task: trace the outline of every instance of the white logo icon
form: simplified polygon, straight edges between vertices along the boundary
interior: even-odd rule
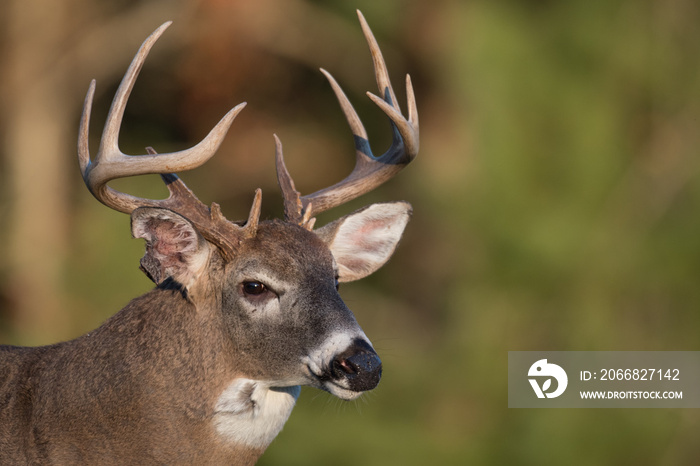
[[[568,382],[568,378],[566,372],[559,366],[555,364],[547,363],[547,359],[541,359],[533,364],[528,371],[528,376],[542,378],[547,377],[540,388],[537,378],[530,378],[529,381],[538,398],[555,398],[561,395],[566,389]],[[556,391],[548,392],[551,386],[552,378],[556,379],[557,383]]]

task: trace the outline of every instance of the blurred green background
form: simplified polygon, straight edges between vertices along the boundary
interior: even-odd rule
[[[255,187],[263,188],[263,216],[276,218],[282,211],[274,173],[274,132],[283,140],[288,167],[303,194],[337,182],[353,168],[352,138],[333,95],[317,67],[325,67],[339,80],[360,114],[378,154],[391,143],[388,123],[363,93],[375,89],[370,60],[354,11],[361,8],[381,44],[401,103],[405,102],[403,74],[412,74],[421,120],[421,153],[414,163],[384,187],[319,219],[320,224],[370,202],[404,199],[414,204],[414,217],[393,260],[374,276],[340,290],[385,362],[381,386],[356,402],[346,403],[307,388],[283,431],[259,462],[264,465],[512,464],[525,465],[696,464],[700,454],[700,414],[693,409],[519,410],[507,408],[507,352],[517,350],[700,350],[700,34],[700,4],[689,0],[517,0],[449,1],[211,0],[191,1],[4,0],[0,10],[0,342],[35,346],[74,337],[95,327],[152,284],[137,268],[144,244],[130,238],[128,217],[103,207],[89,195],[80,178],[74,149],[83,97],[91,77],[99,80],[92,125],[93,154],[113,93],[137,46],[160,22],[176,20],[153,50],[130,100],[120,142],[127,153],[141,153],[148,144],[163,152],[193,145],[233,105],[248,101],[216,158],[183,177],[204,202],[218,201],[229,219],[246,217]],[[147,197],[164,195],[157,177],[116,182],[114,187]]]

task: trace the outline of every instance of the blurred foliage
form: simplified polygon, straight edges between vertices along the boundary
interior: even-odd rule
[[[265,465],[507,464],[540,465],[694,464],[699,456],[700,417],[695,410],[516,410],[507,408],[507,352],[517,350],[700,350],[700,183],[698,157],[700,145],[700,5],[688,0],[605,0],[389,1],[267,0],[259,2],[191,2],[192,15],[181,18],[168,34],[178,35],[181,26],[190,31],[180,47],[149,59],[127,109],[121,145],[133,153],[150,144],[161,152],[193,144],[228,109],[244,99],[250,104],[236,121],[218,157],[184,177],[203,200],[220,202],[228,218],[242,218],[248,211],[254,187],[263,187],[265,216],[279,216],[282,209],[274,178],[272,132],[282,137],[290,170],[303,193],[339,180],[352,166],[352,141],[329,88],[315,68],[322,66],[337,75],[363,119],[377,152],[389,144],[388,124],[362,93],[373,86],[370,62],[353,12],[361,8],[383,47],[401,103],[403,98],[402,73],[412,73],[421,117],[421,154],[396,180],[349,206],[320,219],[321,223],[368,202],[406,198],[414,205],[414,216],[395,258],[376,275],[341,291],[382,357],[386,368],[380,387],[357,402],[343,403],[315,390],[305,389],[289,422],[259,463]],[[73,336],[88,331],[151,285],[137,270],[143,245],[129,239],[128,219],[97,204],[86,192],[76,169],[70,180],[69,240],[62,284],[65,319]],[[29,343],[12,323],[12,292],[5,290],[0,312],[0,336],[3,342]],[[101,84],[92,127],[99,129],[119,78]],[[146,178],[114,185],[141,194],[158,195],[157,180]],[[114,2],[114,10],[130,8],[134,2]],[[4,282],[14,272],[0,268]],[[68,117],[78,120],[77,104]],[[60,337],[46,334],[42,344]],[[129,33],[146,37],[147,30]]]

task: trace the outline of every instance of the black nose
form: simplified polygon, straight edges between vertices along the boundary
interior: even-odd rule
[[[375,388],[379,382],[382,372],[382,364],[380,359],[376,353],[366,341],[358,339],[354,341],[352,345],[334,358],[331,367],[331,377],[336,380],[345,380],[349,389],[355,391],[366,391]]]

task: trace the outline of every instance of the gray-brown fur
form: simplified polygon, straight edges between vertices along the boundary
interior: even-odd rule
[[[264,450],[223,441],[212,426],[217,398],[231,381],[240,376],[257,380],[292,380],[296,383],[315,384],[304,371],[299,356],[312,350],[330,331],[357,326],[354,317],[342,301],[335,288],[336,273],[330,248],[315,234],[299,226],[278,221],[262,222],[255,237],[242,242],[238,259],[226,264],[217,249],[213,249],[205,273],[188,291],[173,285],[172,278],[135,300],[95,330],[72,341],[36,348],[0,346],[0,464],[252,464]],[[240,307],[242,281],[253,271],[282,277],[293,288],[279,291],[282,315],[260,319]],[[177,230],[149,220],[156,234],[167,234]],[[196,234],[189,238],[206,248],[206,243]],[[156,248],[149,243],[146,257]],[[184,241],[178,248],[190,248]]]
[[[215,395],[234,374],[228,342],[222,338],[220,316],[200,312],[176,290],[155,289],[133,301],[99,328],[75,340],[41,348],[0,347],[0,464],[216,464],[240,453],[217,442],[210,425]]]

